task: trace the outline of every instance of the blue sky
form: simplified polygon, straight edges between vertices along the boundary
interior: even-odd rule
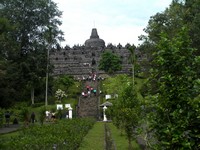
[[[170,4],[172,0],[52,0],[58,4],[58,9],[63,11],[63,15],[61,19],[63,23],[60,28],[65,34],[65,42],[60,43],[63,46],[67,45],[72,46],[76,44],[83,45],[85,41],[90,38],[92,28],[97,28],[98,33],[100,38],[104,40],[106,44],[111,43],[114,45],[122,44],[123,46],[128,43],[137,45],[139,44],[138,37],[139,35],[144,34],[143,29],[146,27],[151,16],[155,15],[158,12],[163,12]]]

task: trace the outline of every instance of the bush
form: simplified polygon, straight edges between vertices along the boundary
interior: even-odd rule
[[[42,103],[37,103],[31,104],[31,107],[34,108],[40,107],[44,105],[44,102],[40,102]]]
[[[25,107],[21,109],[20,114],[20,120],[23,121],[25,126],[27,126],[29,122],[29,118],[30,120],[29,116],[29,112],[28,107]]]
[[[41,107],[39,111],[39,115],[38,113],[39,117],[38,118],[40,123],[43,124],[46,117],[46,108],[45,107]]]
[[[78,149],[83,138],[88,132],[92,127],[95,122],[95,120],[91,119],[77,119],[67,120],[65,119],[53,124],[48,124],[42,125],[44,126],[38,125],[30,126],[29,128],[25,128],[21,130],[18,136],[12,137],[12,141],[8,139],[6,145],[4,144],[6,143],[1,143],[2,140],[0,140],[0,145],[5,147],[5,149],[9,147],[11,149],[20,150],[27,149],[31,150],[42,149],[52,149],[53,147],[56,149],[67,149],[69,150]]]
[[[0,107],[0,127],[4,126],[3,125],[4,114],[2,109]]]

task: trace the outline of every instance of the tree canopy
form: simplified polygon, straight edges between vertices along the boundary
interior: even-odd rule
[[[102,54],[99,64],[99,69],[102,70],[103,70],[108,73],[113,73],[117,71],[120,71],[122,67],[121,64],[122,63],[120,58],[119,56],[115,54],[110,51],[106,51]]]
[[[20,0],[1,0],[0,19],[0,49],[1,47],[0,56],[0,60],[1,80],[0,80],[2,88],[0,88],[1,106],[7,105],[12,103],[4,104],[4,101],[11,99],[19,101],[19,100],[28,99],[30,91],[37,89],[36,95],[42,94],[44,88],[39,88],[42,83],[46,73],[47,55],[47,50],[50,44],[52,45],[57,44],[58,40],[63,40],[62,34],[63,35],[62,31],[58,28],[61,24],[60,18],[62,14],[62,12],[58,10],[57,6],[52,0],[49,4],[49,0],[36,0],[32,1]]]
[[[150,69],[150,75],[148,85],[148,89],[149,93],[147,95],[146,110],[148,113],[146,113],[147,124],[150,124],[151,133],[155,135],[150,137],[156,137],[151,146],[158,149],[199,149],[199,138],[198,134],[199,130],[195,127],[199,122],[199,87],[199,54],[200,48],[198,43],[199,41],[199,20],[197,16],[199,16],[200,5],[199,1],[194,0],[190,1],[184,0],[173,0],[170,6],[166,10],[161,13],[158,13],[150,18],[148,25],[145,30],[148,36],[141,36],[144,42],[142,43],[140,47],[148,56],[151,64]],[[154,112],[149,112],[147,110],[151,110]]]
[[[153,119],[150,121],[153,128],[154,128],[155,134],[158,140],[157,146],[162,149],[178,149],[182,148],[189,149],[198,149],[198,129],[194,126],[197,126],[198,118],[199,115],[197,114],[199,110],[196,110],[196,107],[200,107],[198,103],[194,102],[194,98],[198,96],[199,92],[196,88],[199,87],[198,78],[198,74],[195,69],[199,67],[200,61],[199,57],[193,55],[195,50],[191,46],[191,42],[189,38],[187,28],[183,27],[181,31],[173,38],[171,40],[167,34],[163,33],[161,35],[161,39],[157,46],[160,52],[154,53],[154,60],[155,68],[152,69],[152,74],[150,80],[154,81],[158,88],[156,95],[153,99],[154,109],[156,111],[153,116]]]

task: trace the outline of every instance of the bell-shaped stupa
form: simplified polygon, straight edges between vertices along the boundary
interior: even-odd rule
[[[85,43],[85,47],[99,47],[104,48],[105,47],[105,43],[104,40],[100,39],[98,35],[97,30],[96,28],[93,28],[92,31],[90,38],[91,39],[86,40]]]

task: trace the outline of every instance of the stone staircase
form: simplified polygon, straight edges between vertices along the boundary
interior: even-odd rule
[[[98,94],[99,96],[98,89],[98,81],[82,81],[84,82],[83,85],[83,90],[86,91],[86,86],[88,86],[88,85],[92,87],[97,90],[96,97],[92,92],[90,96],[86,97],[81,96],[79,99],[78,108],[78,117],[82,118],[87,117],[95,117],[93,118],[98,119],[99,113],[99,99]]]

